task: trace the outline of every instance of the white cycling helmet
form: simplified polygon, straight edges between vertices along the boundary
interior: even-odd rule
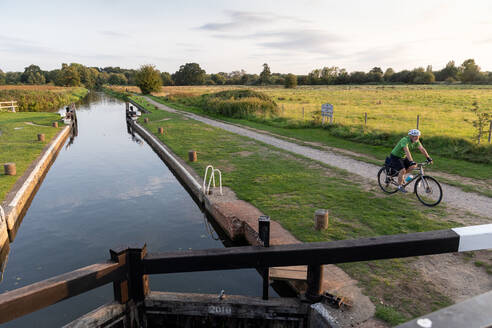
[[[413,129],[409,131],[408,134],[408,135],[413,136],[420,136],[421,134],[421,132],[417,129]]]

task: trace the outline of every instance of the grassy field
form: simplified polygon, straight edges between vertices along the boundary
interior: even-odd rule
[[[22,112],[20,113],[0,113],[0,163],[2,166],[0,169],[0,202],[3,201],[7,193],[17,180],[37,157],[45,146],[64,125],[60,122],[59,128],[55,128],[51,127],[51,123],[60,119],[60,115],[53,113],[28,113]],[[4,174],[3,163],[7,162],[16,162],[17,176],[8,176]],[[37,141],[37,133],[44,133],[46,142],[41,142]],[[25,124],[27,121],[36,125]]]
[[[202,178],[206,165],[211,164],[223,171],[224,185],[232,188],[239,198],[249,202],[280,223],[300,240],[307,242],[333,240],[440,229],[460,225],[455,219],[461,215],[449,210],[444,206],[429,208],[420,205],[413,195],[383,196],[376,185],[354,177],[349,173],[275,148],[253,140],[185,118],[179,115],[157,110],[141,97],[132,98],[153,112],[140,118],[148,117],[151,122],[145,126],[151,131],[156,131],[158,127],[164,127],[165,133],[157,136],[179,156],[186,160],[189,149],[195,149],[198,154],[198,162],[189,163]],[[395,324],[451,304],[452,300],[445,296],[430,282],[424,282],[422,276],[412,265],[416,259],[411,258],[348,264],[342,266],[345,271],[358,280],[365,293],[370,296],[377,308],[376,315],[391,324]],[[320,232],[313,229],[313,212],[320,208],[330,209],[330,226],[326,231]]]
[[[469,110],[473,102],[477,101],[482,108],[492,111],[492,86],[382,86],[376,85],[356,86],[302,86],[295,89],[286,89],[282,87],[249,87],[263,92],[272,97],[283,109],[279,116],[301,121],[311,121],[314,114],[319,113],[324,102],[334,104],[335,122],[351,126],[359,126],[364,124],[365,112],[368,116],[367,128],[382,131],[404,133],[416,126],[417,115],[421,116],[419,126],[425,136],[450,136],[474,141],[474,129],[471,122],[475,117]],[[245,88],[241,86],[188,86],[186,87],[162,87],[162,91],[153,95],[159,96],[180,95],[197,95],[215,92],[233,88]],[[131,91],[140,92],[137,87],[115,87],[120,90],[127,88]]]
[[[0,101],[17,101],[18,106],[17,111],[22,112],[51,112],[56,111],[62,106],[79,100],[87,94],[88,90],[81,87],[60,87],[45,85],[17,85],[13,86],[8,85],[4,86],[0,86]]]

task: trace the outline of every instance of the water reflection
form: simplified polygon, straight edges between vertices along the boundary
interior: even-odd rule
[[[126,123],[124,102],[96,93],[90,93],[85,101],[77,106],[78,134],[74,135],[70,147],[62,150],[40,187],[25,216],[14,242],[10,246],[10,254],[3,281],[0,285],[0,293],[17,288],[101,261],[109,259],[109,249],[122,245],[147,243],[149,252],[213,248],[222,247],[223,236],[217,235],[203,218],[203,214],[190,196],[150,147],[129,129]],[[184,292],[219,293],[223,288],[227,294],[261,295],[261,279],[255,270],[234,270],[165,275],[154,275],[150,277],[150,287],[154,290]],[[7,323],[4,327],[60,326],[80,316],[113,299],[111,284],[100,288]]]

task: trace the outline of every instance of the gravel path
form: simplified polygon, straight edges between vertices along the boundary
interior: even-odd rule
[[[360,175],[363,177],[377,181],[377,173],[381,167],[375,165],[355,160],[349,157],[324,150],[320,150],[303,146],[245,128],[230,124],[217,121],[198,115],[173,109],[147,98],[147,101],[163,110],[175,113],[179,113],[189,118],[244,136],[260,141],[278,148],[302,155],[308,158],[325,163],[332,166],[346,170],[350,167],[350,172]],[[458,207],[484,217],[488,218],[492,218],[492,199],[478,194],[465,192],[456,187],[441,183],[444,195],[443,202],[448,203],[452,206]]]

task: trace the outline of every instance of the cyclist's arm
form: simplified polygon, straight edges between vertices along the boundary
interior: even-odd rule
[[[429,155],[425,148],[421,145],[420,144],[419,149],[424,156],[428,159],[431,157]]]
[[[403,147],[403,151],[404,150],[408,160],[412,162],[413,162],[413,159],[409,150],[408,146],[404,146],[406,147]]]

